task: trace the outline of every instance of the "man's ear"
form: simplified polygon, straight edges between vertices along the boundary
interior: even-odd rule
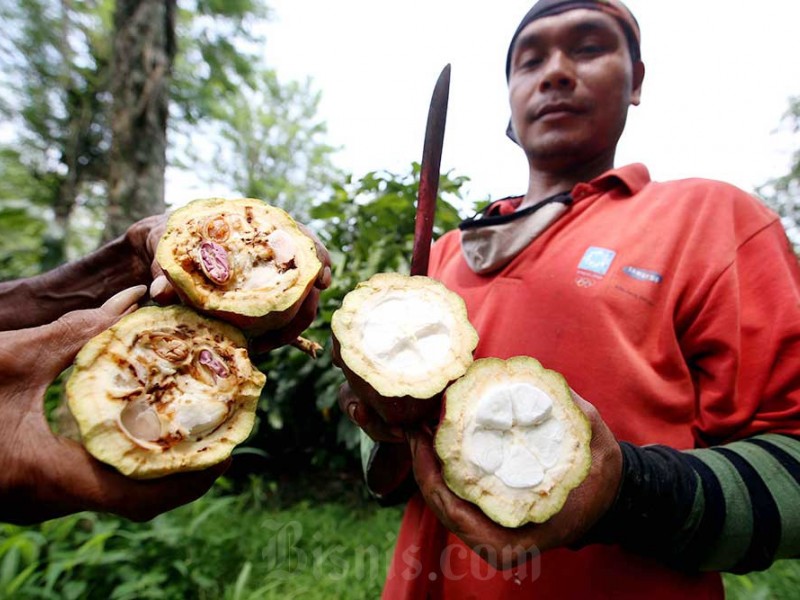
[[[642,86],[645,73],[645,64],[641,61],[637,61],[633,64],[632,81],[631,104],[635,106],[640,104]]]

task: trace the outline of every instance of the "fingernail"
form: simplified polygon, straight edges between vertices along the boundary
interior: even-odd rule
[[[408,428],[405,432],[405,436],[409,444],[409,447],[412,453],[415,455],[418,442],[416,435]]]
[[[102,308],[109,309],[118,314],[123,312],[134,304],[147,293],[147,286],[143,285],[138,285],[119,292],[107,300],[102,306]]]
[[[156,298],[165,292],[169,285],[168,279],[164,275],[160,275],[152,281],[150,288],[150,294],[151,298]]]

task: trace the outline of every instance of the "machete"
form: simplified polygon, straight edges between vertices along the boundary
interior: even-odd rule
[[[427,275],[434,218],[439,183],[440,167],[449,95],[450,73],[450,64],[447,64],[440,74],[433,91],[428,114],[421,166],[415,222],[415,230],[410,273],[414,275]]]

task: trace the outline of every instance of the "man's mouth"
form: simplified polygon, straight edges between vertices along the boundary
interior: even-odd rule
[[[534,113],[533,120],[539,120],[544,118],[551,119],[574,115],[583,111],[575,104],[564,102],[555,102],[546,104],[538,108]]]

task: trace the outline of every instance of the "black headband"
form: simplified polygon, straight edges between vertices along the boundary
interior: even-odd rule
[[[632,61],[635,63],[641,59],[640,46],[640,34],[638,22],[628,8],[618,0],[539,0],[528,12],[523,18],[514,33],[510,42],[506,62],[506,72],[507,80],[510,76],[511,61],[515,43],[517,38],[523,29],[533,21],[542,18],[559,14],[570,10],[582,8],[601,11],[614,17],[621,25],[627,40]]]

